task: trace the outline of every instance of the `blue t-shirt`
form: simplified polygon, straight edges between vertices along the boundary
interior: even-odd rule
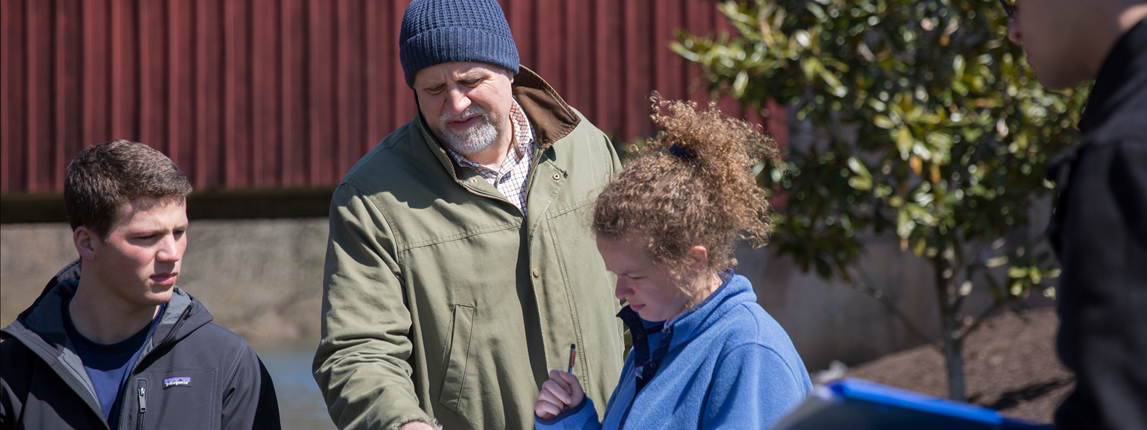
[[[166,304],[162,306],[150,324],[126,340],[110,345],[99,344],[84,337],[76,329],[70,316],[69,307],[70,299],[62,304],[63,320],[68,337],[72,342],[94,387],[102,411],[110,427],[114,430],[118,426],[122,395],[122,388],[127,381],[131,369],[164,312]]]

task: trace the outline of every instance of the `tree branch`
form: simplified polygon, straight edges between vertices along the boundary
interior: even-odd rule
[[[1010,299],[1002,300],[994,303],[991,307],[974,318],[973,322],[965,327],[957,337],[961,341],[981,326],[987,317],[1001,310],[1007,306],[1018,301],[1017,299],[1012,298]]]
[[[886,308],[887,311],[900,320],[906,329],[923,343],[928,344],[939,350],[939,346],[933,341],[936,340],[928,336],[914,324],[904,312],[881,290],[867,286],[872,283],[869,279],[867,284],[864,282],[853,280],[845,280],[844,282],[851,288],[874,299]],[[858,271],[863,278],[868,279],[868,275],[858,268]]]

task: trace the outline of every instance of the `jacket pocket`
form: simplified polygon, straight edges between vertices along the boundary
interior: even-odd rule
[[[154,369],[142,372],[137,376],[138,382],[127,386],[131,401],[124,404],[125,410],[131,404],[130,414],[136,418],[136,424],[127,428],[137,429],[188,430],[219,429],[220,422],[222,398],[217,385],[215,369],[191,367],[175,367],[163,369]],[[139,381],[145,381],[142,386]]]
[[[469,351],[472,334],[473,323],[475,308],[470,305],[454,305],[452,328],[450,342],[444,358],[445,373],[439,401],[439,405],[457,413],[462,414],[463,391],[466,377]]]

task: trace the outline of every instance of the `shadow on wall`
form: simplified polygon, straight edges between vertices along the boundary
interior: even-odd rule
[[[852,366],[895,352],[926,343],[911,332],[875,299],[838,282],[826,282],[812,273],[803,273],[790,258],[779,258],[767,248],[754,250],[742,245],[736,252],[739,263],[737,272],[751,279],[759,302],[786,330],[810,372],[828,368],[831,361],[837,360]],[[865,240],[867,251],[860,263],[871,278],[872,286],[879,289],[932,341],[939,337],[939,314],[937,294],[930,265],[910,252],[901,252],[897,241],[883,236]],[[977,286],[965,300],[964,313],[978,315],[991,307],[992,301],[981,279],[977,279]],[[1025,300],[1026,307],[1039,308],[1053,306],[1055,301],[1036,294]]]
[[[305,219],[224,221],[203,220],[191,222],[188,234],[189,241],[178,285],[205,304],[218,323],[256,343],[318,338],[320,325],[321,282],[328,227],[326,218]],[[0,324],[7,325],[35,299],[51,276],[60,268],[77,257],[71,238],[71,230],[67,224],[4,224],[0,229]]]
[[[810,372],[826,368],[833,359],[853,365],[920,344],[921,340],[914,336],[876,300],[839,283],[825,281],[811,273],[804,273],[787,257],[781,258],[766,248],[755,250],[742,246],[737,251],[739,273],[751,279],[760,304],[785,328]],[[897,244],[874,239],[866,243],[868,250],[863,262],[874,283],[889,297],[928,335],[935,336],[939,334],[937,298],[931,287],[932,277],[928,265],[911,254],[899,252]],[[973,297],[971,306],[980,302]]]

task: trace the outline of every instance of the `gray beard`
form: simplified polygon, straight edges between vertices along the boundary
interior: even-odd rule
[[[474,104],[458,115],[451,115],[447,113],[443,113],[440,118],[440,127],[443,143],[452,150],[460,155],[467,156],[481,153],[491,148],[497,139],[499,133],[489,119],[487,112],[481,107]],[[467,117],[474,114],[481,115],[478,123],[466,129],[460,130],[448,126],[448,121]]]

